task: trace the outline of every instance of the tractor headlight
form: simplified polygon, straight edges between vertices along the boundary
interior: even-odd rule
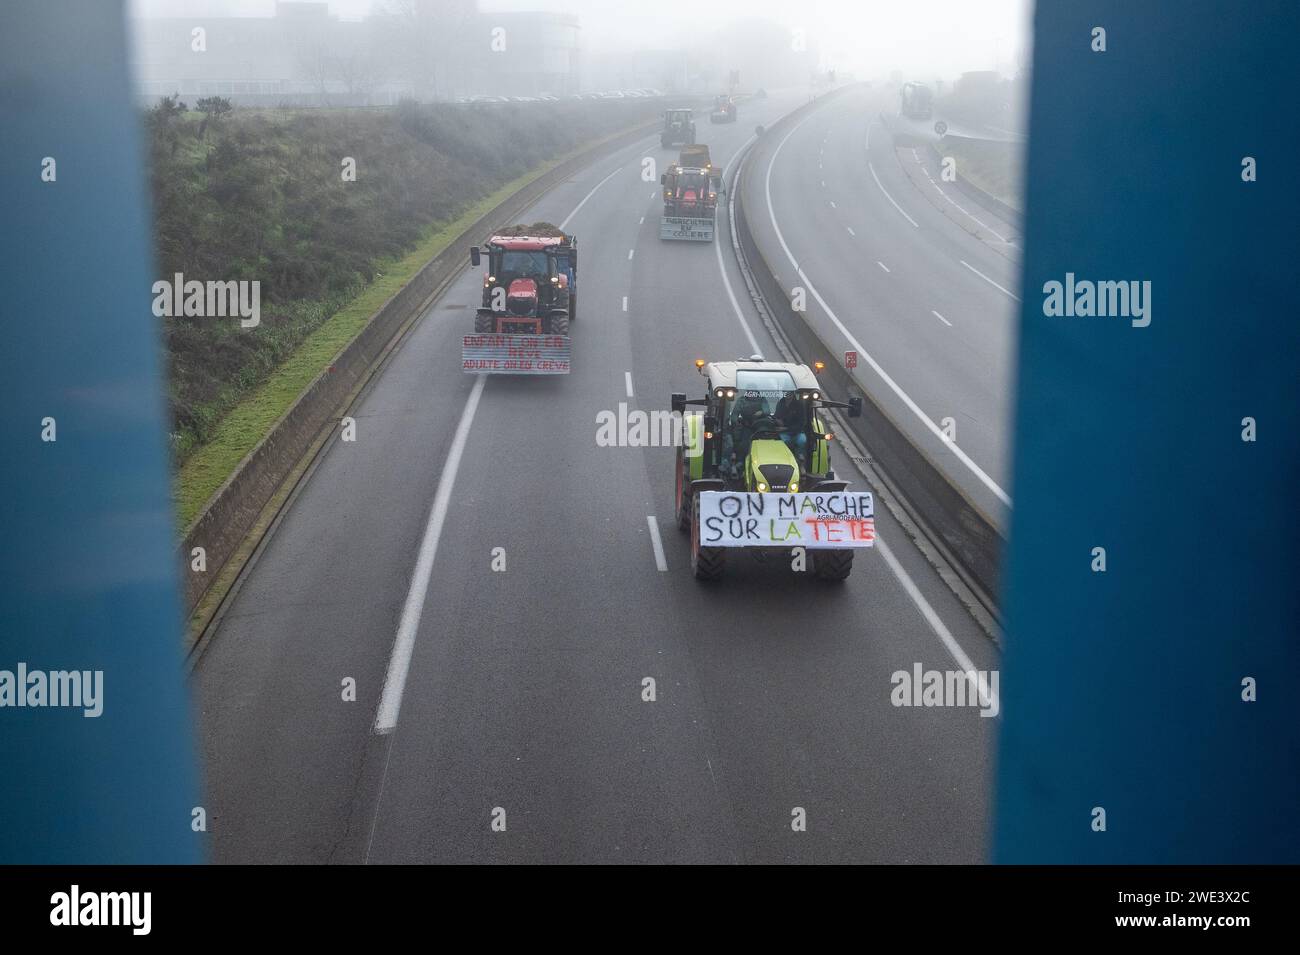
[[[768,485],[764,482],[761,481],[757,483],[757,490],[760,492],[766,492],[768,489]]]
[[[799,490],[799,485],[797,481],[791,481],[789,488],[790,493],[797,493]]]

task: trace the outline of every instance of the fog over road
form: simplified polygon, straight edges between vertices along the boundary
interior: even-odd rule
[[[890,90],[855,89],[832,99],[786,134],[765,140],[753,155],[754,168],[746,181],[745,205],[758,242],[786,288],[809,287],[807,317],[827,344],[841,351],[856,348],[873,358],[883,375],[861,358],[856,379],[989,515],[1004,524],[1009,500],[1010,423],[1020,247],[1018,230],[973,202],[927,162],[925,149],[897,148],[880,120],[881,110],[896,109],[897,96]],[[941,434],[946,417],[955,423],[956,442],[946,441]]]

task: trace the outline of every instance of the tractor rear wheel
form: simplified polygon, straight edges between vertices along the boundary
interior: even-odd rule
[[[494,330],[494,316],[489,312],[476,312],[475,318],[474,329],[476,333],[492,333]]]
[[[813,550],[813,568],[815,577],[819,580],[830,581],[843,581],[851,575],[854,553],[851,548],[841,550]]]
[[[698,530],[700,519],[700,499],[698,494],[693,494],[692,502],[691,570],[697,580],[715,580],[721,578],[725,569],[726,549],[717,547],[704,547],[700,545]]]

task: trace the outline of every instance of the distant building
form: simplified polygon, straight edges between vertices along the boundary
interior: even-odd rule
[[[541,12],[510,12],[479,15],[478,19],[482,32],[480,41],[489,54],[475,59],[470,78],[475,93],[494,95],[565,95],[579,92],[580,61],[579,20],[575,15]],[[503,29],[504,51],[493,51],[491,45],[494,29]]]

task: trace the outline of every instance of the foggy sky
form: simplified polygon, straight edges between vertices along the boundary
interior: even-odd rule
[[[480,0],[480,10],[544,10],[577,14],[581,22],[583,47],[608,52],[637,48],[674,49],[689,44],[684,34],[705,32],[739,18],[761,17],[778,23],[793,31],[801,28],[822,53],[822,65],[868,78],[884,76],[896,68],[915,78],[953,77],[966,70],[997,69],[1010,75],[1027,59],[1031,0],[797,0],[579,0]],[[127,0],[130,14],[144,16],[272,16],[276,0]],[[368,15],[376,0],[328,0],[331,13],[350,19]]]

